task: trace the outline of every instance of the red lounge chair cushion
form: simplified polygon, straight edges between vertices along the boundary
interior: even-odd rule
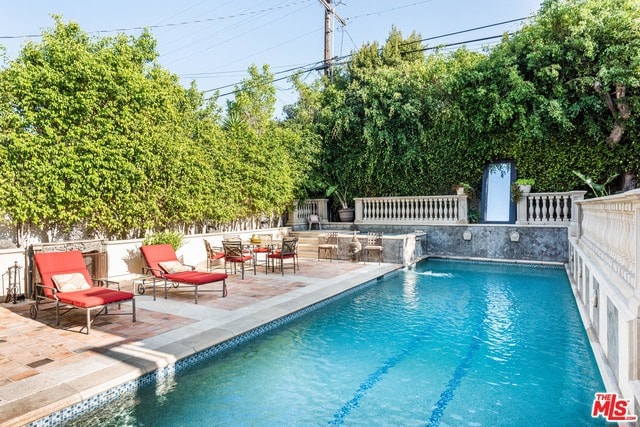
[[[51,298],[53,294],[52,288],[56,288],[55,284],[52,279],[52,276],[62,274],[80,273],[84,276],[87,283],[91,284],[92,280],[87,269],[83,256],[79,250],[75,250],[64,252],[46,252],[33,254],[40,275],[44,293],[46,297]]]
[[[170,244],[160,244],[158,245],[142,245],[141,250],[148,265],[153,271],[154,276],[159,277],[163,277],[159,271],[161,263],[168,261],[178,261],[177,257],[173,248]],[[195,286],[225,280],[229,275],[222,273],[212,273],[191,270],[180,272],[163,274],[165,279],[178,283],[182,283]]]
[[[229,275],[222,273],[209,273],[197,271],[184,271],[186,272],[181,272],[169,274],[166,274],[165,277],[170,280],[179,283],[183,283],[193,285],[199,285],[225,280]]]
[[[157,245],[144,245],[141,247],[141,251],[148,266],[151,270],[153,275],[156,277],[162,277],[161,271],[163,271],[159,264],[160,262],[173,261],[179,261],[173,247],[169,244],[159,244]]]
[[[93,288],[72,292],[60,292],[56,294],[60,302],[83,308],[91,308],[107,304],[134,299],[134,294],[129,292],[119,291],[112,289],[97,287],[91,287]]]

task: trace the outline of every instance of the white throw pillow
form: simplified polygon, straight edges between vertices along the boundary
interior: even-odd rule
[[[185,271],[189,271],[190,269],[178,261],[165,261],[163,262],[159,262],[158,265],[166,272],[171,274]]]
[[[91,286],[86,280],[85,276],[81,273],[76,272],[73,273],[53,275],[52,280],[56,286],[59,292],[71,292],[91,288]]]

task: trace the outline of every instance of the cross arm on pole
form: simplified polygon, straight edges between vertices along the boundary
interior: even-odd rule
[[[346,21],[341,17],[333,10],[332,9],[330,3],[329,3],[325,0],[319,0],[320,3],[324,6],[326,10],[332,14],[339,21],[341,25],[346,26]]]

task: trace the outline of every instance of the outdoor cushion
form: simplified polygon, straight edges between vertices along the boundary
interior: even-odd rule
[[[226,279],[229,275],[222,273],[208,273],[197,271],[193,271],[188,271],[173,273],[169,273],[165,275],[166,278],[173,281],[178,283],[182,283],[194,285],[198,285],[210,283]]]
[[[134,294],[130,292],[120,291],[112,289],[100,287],[90,287],[92,288],[71,292],[62,292],[57,294],[58,298],[60,302],[82,308],[87,308],[98,307],[102,305],[134,299]]]
[[[243,262],[248,261],[253,259],[254,258],[250,255],[245,255],[241,257],[239,256],[234,256],[228,257],[226,258],[228,262]]]
[[[68,308],[78,308],[86,310],[86,332],[90,333],[92,323],[99,315],[131,315],[134,323],[136,321],[135,308],[135,299],[133,293],[97,286],[92,286],[92,280],[83,255],[78,249],[64,252],[42,252],[34,253],[34,261],[40,281],[35,287],[42,292],[36,292],[36,301],[32,306],[30,312],[32,320],[36,318],[41,302],[48,300],[56,303],[56,324],[60,325],[60,317],[69,311],[60,312],[60,304],[64,304]],[[118,311],[114,313],[107,312],[106,305],[119,302],[127,302],[131,304],[131,312]],[[91,320],[91,310],[98,311]],[[79,290],[68,291],[74,288],[84,288]],[[59,292],[54,293],[55,288]]]
[[[171,272],[164,272],[172,266],[177,266],[176,262],[181,265],[173,248],[170,244],[158,244],[154,245],[143,245],[140,247],[145,262],[155,278],[164,281],[164,288],[165,298],[167,298],[168,285],[171,283],[176,287],[180,284],[193,286],[196,305],[198,302],[198,291],[199,285],[222,281],[222,296],[226,298],[227,294],[226,279],[228,274],[216,273],[212,273],[189,269],[185,271]],[[155,279],[154,281],[154,301],[155,299]],[[204,292],[208,290],[201,290]]]
[[[282,258],[286,259],[295,257],[295,254],[292,253],[288,254],[282,254],[281,251],[277,251],[272,254],[269,255],[270,258],[278,258],[276,259]]]
[[[184,265],[181,262],[173,260],[171,261],[164,261],[158,262],[158,264],[165,272],[170,273],[175,273],[187,271],[191,270],[190,268]]]
[[[91,288],[91,286],[86,279],[82,273],[74,272],[76,273],[61,274],[57,274],[52,276],[52,280],[59,292],[72,292]]]
[[[145,260],[153,275],[158,278],[162,277],[162,272],[164,271],[159,264],[160,262],[175,261],[179,261],[173,248],[170,244],[158,244],[156,245],[144,245],[141,247],[141,251]]]

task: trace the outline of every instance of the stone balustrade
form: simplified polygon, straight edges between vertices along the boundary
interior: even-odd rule
[[[517,204],[517,225],[540,225],[547,224],[560,225],[564,224],[568,225],[577,218],[576,207],[576,203],[584,199],[585,191],[573,191],[569,192],[528,193],[523,193],[521,198]]]
[[[640,228],[640,190],[635,190],[623,194],[586,200],[578,203],[581,214],[581,220],[578,225],[578,233],[579,244],[588,250],[610,269],[612,273],[616,275],[632,288],[640,298],[640,288],[637,259]]]
[[[322,223],[328,221],[328,199],[307,199],[303,201],[295,201],[293,212],[293,228],[296,229],[307,226],[309,215],[318,215]]]
[[[413,225],[436,224],[468,224],[467,212],[468,200],[468,195],[447,195],[443,196],[421,196],[397,197],[355,198],[355,224],[396,224]]]
[[[468,195],[456,195],[389,197],[373,197],[355,198],[355,224],[390,225],[443,225],[468,224]],[[585,191],[573,191],[569,192],[524,193],[517,204],[516,225],[529,225],[572,226],[577,220],[577,202],[584,200]],[[294,206],[293,227],[299,229],[306,226],[309,214],[319,215],[322,222],[328,222],[328,199],[309,199]]]

